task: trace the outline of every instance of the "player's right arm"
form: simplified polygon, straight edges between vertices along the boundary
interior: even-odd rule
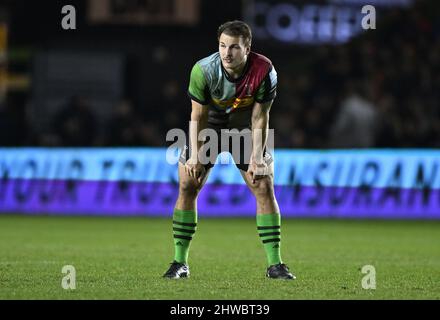
[[[185,165],[185,172],[190,176],[196,179],[200,182],[204,178],[205,170],[203,164],[201,164],[198,154],[203,142],[198,139],[200,131],[207,128],[208,116],[209,100],[207,83],[202,69],[197,62],[192,69],[191,74],[188,92],[192,102],[192,106],[191,119],[189,128],[190,134],[190,157]]]
[[[199,133],[207,127],[208,113],[208,106],[200,104],[199,102],[192,100],[192,106],[191,119],[189,128],[190,142],[190,156],[188,160],[185,165],[185,172],[190,176],[197,179],[200,183],[205,173],[205,170],[203,165],[200,161],[198,154],[201,147],[202,147],[203,141],[199,141]]]

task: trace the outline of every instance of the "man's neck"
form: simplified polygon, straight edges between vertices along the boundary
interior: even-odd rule
[[[245,68],[247,61],[247,57],[242,64],[233,69],[228,68],[224,68],[228,74],[230,78],[235,79],[239,78],[242,74]]]

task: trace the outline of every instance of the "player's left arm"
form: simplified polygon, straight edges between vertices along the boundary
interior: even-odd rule
[[[266,145],[269,127],[269,114],[273,101],[273,100],[263,103],[255,102],[252,113],[252,141],[253,145],[252,154],[252,162],[258,165],[264,164],[263,158],[264,156],[263,152]]]
[[[274,67],[272,66],[259,88],[256,95],[252,113],[252,138],[253,146],[251,158],[248,171],[252,177],[253,183],[257,179],[261,178],[268,174],[269,171],[265,162],[264,161],[264,152],[267,140],[269,127],[269,114],[273,101],[276,96],[277,80],[277,74]]]

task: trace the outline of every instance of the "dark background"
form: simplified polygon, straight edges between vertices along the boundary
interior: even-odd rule
[[[219,25],[228,20],[247,19],[245,13],[253,1],[198,1],[198,21],[191,25],[152,22],[143,24],[92,23],[88,17],[88,1],[0,1],[0,19],[8,25],[7,60],[0,64],[7,71],[10,84],[0,107],[0,146],[166,146],[165,133],[172,128],[187,129],[191,107],[186,93],[191,68],[195,62],[217,50],[216,32]],[[270,58],[278,73],[278,96],[272,108],[270,126],[275,129],[275,148],[438,148],[440,144],[440,110],[439,106],[440,78],[440,26],[438,1],[413,1],[409,7],[393,6],[377,7],[377,29],[358,33],[347,42],[327,41],[299,41],[283,42],[271,37],[265,39],[254,37],[252,49]],[[61,8],[68,3],[76,8],[76,30],[63,30]],[[153,13],[162,4],[172,7],[173,1],[126,0],[124,5],[147,6]],[[303,9],[305,1],[263,1],[272,7],[283,2]],[[265,16],[258,16],[254,22],[261,27],[265,22]],[[311,1],[320,6],[330,5],[332,1]],[[279,20],[280,27],[288,25],[289,19],[284,17]],[[352,9],[360,10],[362,5],[344,4]]]

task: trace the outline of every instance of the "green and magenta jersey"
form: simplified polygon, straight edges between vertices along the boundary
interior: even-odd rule
[[[243,128],[251,126],[250,125],[253,102],[264,103],[272,100],[276,97],[277,74],[270,60],[264,56],[253,52],[249,54],[244,70],[241,76],[236,79],[232,79],[222,65],[220,54],[218,52],[198,61],[192,68],[188,93],[191,99],[209,107],[208,123],[210,127],[219,128]]]

